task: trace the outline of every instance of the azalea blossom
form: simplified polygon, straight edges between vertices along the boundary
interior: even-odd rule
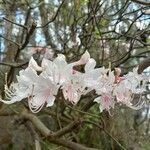
[[[32,56],[29,62],[28,67],[34,69],[36,71],[42,71],[42,67],[40,67],[34,59]]]
[[[90,55],[88,51],[84,51],[86,52],[81,56],[80,60],[79,60],[75,62],[74,63],[75,67],[77,65],[84,65],[89,61],[90,57]]]
[[[11,99],[7,101],[8,100],[0,100],[3,102],[7,104],[11,104],[15,102],[20,101],[23,99],[28,97],[31,93],[33,85],[37,82],[38,78],[38,76],[35,70],[31,69],[32,68],[28,68],[24,70],[22,70],[19,72],[19,76],[17,76],[17,80],[18,82],[14,84],[14,82],[11,86],[9,90],[6,84],[5,88],[6,98],[7,98]]]
[[[89,60],[86,64],[84,68],[85,72],[84,77],[84,79],[86,86],[94,89],[94,86],[97,85],[99,76],[100,76],[100,69],[95,69],[96,63],[96,61],[95,60],[91,58],[90,60],[89,58]]]
[[[17,78],[18,83],[14,84],[13,83],[10,89],[7,88],[5,91],[8,98],[12,99],[10,101],[2,100],[1,101],[7,104],[11,104],[15,102],[23,100],[24,98],[28,98],[29,108],[30,106],[31,111],[35,113],[41,110],[45,103],[47,107],[50,106],[54,105],[55,95],[57,95],[58,88],[57,85],[53,84],[49,77],[43,76],[42,74],[38,76],[36,72],[36,71],[31,68],[28,67],[26,70],[21,70],[18,77]]]
[[[74,105],[78,103],[82,96],[93,90],[99,96],[93,100],[99,104],[100,112],[104,110],[110,112],[110,109],[113,109],[116,103],[123,104],[133,109],[138,109],[142,108],[144,104],[142,100],[142,94],[145,90],[146,84],[149,80],[149,77],[143,74],[138,74],[137,68],[125,75],[121,77],[121,69],[117,68],[113,71],[109,68],[101,67],[96,69],[96,61],[92,58],[90,58],[90,55],[87,50],[81,57],[80,59],[74,62],[67,63],[65,55],[60,54],[52,61],[44,57],[40,66],[32,56],[30,60],[28,66],[25,70],[21,70],[17,78],[17,82],[11,84],[9,88],[5,85],[6,100],[0,99],[3,103],[10,104],[26,99],[28,100],[29,107],[32,112],[36,113],[40,111],[44,106],[49,107],[53,106],[55,101],[56,96],[59,90],[61,90],[63,94],[64,100],[68,101]],[[75,69],[75,66],[79,66],[84,64],[84,72]],[[135,96],[140,98],[136,102]]]
[[[109,112],[110,112],[110,109],[113,108],[114,108],[115,103],[114,99],[110,93],[107,93],[103,94],[104,95],[97,97],[95,100],[94,98],[94,102],[97,102],[99,105],[100,112],[103,112],[101,111],[105,110]]]
[[[98,85],[96,86],[95,87],[96,93],[99,95],[106,93],[112,93],[114,86],[115,80],[115,76],[113,71],[109,70],[108,71],[104,69],[104,70],[101,74],[98,81]]]
[[[45,104],[46,104],[46,108],[47,107],[53,106],[55,98],[56,94],[57,96],[58,89],[59,87],[51,81],[51,79],[47,76],[39,75],[38,79],[36,83],[33,87],[32,92],[28,100],[29,106],[31,110],[31,111],[35,113],[40,111]]]
[[[97,94],[99,95],[101,95],[94,100],[94,101],[98,103],[99,103],[100,112],[104,111],[102,110],[108,110],[106,111],[110,112],[109,110],[112,108],[114,108],[114,104],[115,104],[114,98],[112,94],[114,86],[115,79],[114,72],[113,72],[110,70],[103,68],[103,70],[99,78],[97,86],[95,88]]]
[[[113,94],[116,96],[117,102],[123,103],[124,104],[131,108],[135,109],[139,109],[143,107],[144,103],[143,101],[142,103],[141,96],[142,98],[141,94],[144,92],[145,88],[145,84],[144,86],[145,82],[143,77],[144,76],[140,74],[140,76],[137,72],[137,68],[135,68],[134,67],[133,72],[129,72],[128,74],[124,76],[124,79],[119,82],[115,87],[113,91]],[[134,95],[136,95],[137,94],[141,95],[140,96],[139,100],[133,105],[132,101],[134,100]]]
[[[64,55],[63,54],[59,54],[53,61],[51,61],[47,59],[43,59],[41,66],[42,66],[43,70],[43,74],[47,74],[55,84],[59,84],[60,86],[69,79],[71,74],[72,74],[72,71],[73,65],[68,64],[66,61],[66,59]]]
[[[76,103],[80,100],[81,96],[82,95],[86,94],[88,89],[86,89],[86,85],[84,85],[84,81],[83,77],[84,77],[82,73],[78,72],[74,74],[73,74],[70,80],[71,81],[66,82],[62,87],[63,94],[65,99],[70,101],[73,104],[78,104]]]

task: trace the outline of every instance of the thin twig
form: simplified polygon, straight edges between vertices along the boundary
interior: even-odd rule
[[[27,26],[20,24],[8,19],[8,18],[3,17],[3,19],[11,23],[21,27],[25,29],[26,30],[28,30]]]
[[[138,4],[149,6],[150,6],[150,2],[148,2],[141,0],[143,1],[139,0],[130,0]]]
[[[63,5],[65,1],[66,0],[63,0],[59,7],[58,8],[55,14],[50,21],[49,21],[45,24],[41,26],[36,27],[38,28],[44,28],[45,27],[54,21],[57,17],[61,8]]]
[[[21,45],[16,42],[15,42],[12,40],[7,38],[2,35],[0,35],[0,37],[1,37],[6,40],[9,41],[9,42],[14,44],[17,45],[18,49]]]
[[[103,130],[109,137],[115,141],[122,150],[127,150],[122,144],[118,142],[118,140],[114,137],[103,127],[95,123],[95,122],[84,120],[83,122],[92,124],[96,126],[101,129],[103,129]]]

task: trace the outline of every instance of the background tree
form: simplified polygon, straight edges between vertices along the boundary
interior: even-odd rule
[[[15,77],[19,70],[26,67],[32,54],[36,60],[40,62],[43,56],[52,59],[59,53],[65,54],[69,62],[76,61],[87,49],[95,60],[96,59],[98,67],[103,66],[108,67],[111,62],[112,71],[116,67],[122,68],[122,74],[125,74],[139,64],[139,72],[141,72],[150,65],[150,52],[149,48],[150,44],[150,24],[150,3],[146,1],[136,0],[33,0],[22,0],[18,1],[12,0],[0,0],[0,74],[1,75],[0,82],[1,96],[5,98],[4,87],[7,72],[7,81],[9,85],[16,80]],[[58,95],[55,107],[44,109],[39,114],[29,114],[26,102],[18,103],[10,106],[1,104],[0,117],[0,148],[3,149],[52,149],[63,149],[67,148],[77,150],[87,150],[91,147],[98,149],[110,149],[114,150],[119,149],[149,149],[150,142],[149,139],[150,134],[149,99],[149,87],[147,87],[147,91],[143,97],[147,103],[147,107],[143,108],[142,110],[136,111],[118,105],[112,112],[112,117],[105,111],[99,114],[99,110],[94,104],[93,100],[95,96],[94,91],[82,98],[76,107],[64,102]],[[144,72],[149,75],[149,68]]]

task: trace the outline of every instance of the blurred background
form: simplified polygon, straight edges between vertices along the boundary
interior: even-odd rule
[[[44,57],[52,60],[60,53],[64,54],[69,62],[77,60],[87,50],[96,61],[98,67],[104,66],[108,67],[111,62],[112,71],[116,67],[120,67],[122,71],[122,75],[130,71],[142,61],[146,59],[150,58],[150,0],[0,0],[0,87],[1,97],[5,99],[4,86],[7,80],[9,86],[15,79],[20,69],[26,68],[29,60],[33,56],[39,63]],[[91,115],[85,114],[84,117],[87,121],[84,125],[79,126],[75,129],[66,134],[63,138],[91,147],[104,150],[120,150],[124,148],[128,150],[150,150],[150,112],[149,108],[150,88],[148,85],[147,90],[143,95],[143,100],[145,100],[147,105],[143,109],[136,111],[123,106],[115,106],[115,109],[111,111],[111,116],[105,111],[100,114],[98,106],[95,106],[91,101],[94,94],[92,93],[82,98],[78,106],[68,106],[65,104],[56,103],[54,107],[45,109],[36,115],[47,127],[53,131],[57,131],[68,124],[66,118],[72,120],[74,116],[82,114],[79,110],[100,116],[101,120]],[[34,149],[39,150],[62,150],[67,148],[58,145],[54,145],[41,137],[37,130],[33,130],[21,119],[19,115],[26,105],[22,102],[11,105],[5,105],[0,102],[0,150],[30,150]],[[35,131],[38,138],[39,144],[37,147],[35,143]],[[150,76],[150,68],[147,68],[144,73]],[[103,127],[94,126],[94,123],[103,124]]]

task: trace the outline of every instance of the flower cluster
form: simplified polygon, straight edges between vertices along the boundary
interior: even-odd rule
[[[6,98],[10,100],[0,100],[7,104],[11,104],[22,100],[26,98],[28,99],[29,108],[35,113],[40,111],[44,105],[48,106],[53,106],[58,90],[62,90],[63,95],[65,100],[69,101],[73,104],[77,104],[80,99],[82,95],[84,95],[93,90],[95,90],[95,92],[98,96],[93,100],[99,104],[100,111],[106,110],[108,111],[113,108],[116,103],[124,104],[129,107],[135,109],[139,109],[144,105],[141,101],[141,96],[145,88],[146,83],[149,77],[148,77],[143,74],[137,74],[137,68],[134,68],[133,71],[121,77],[120,76],[121,70],[117,67],[114,72],[109,68],[107,69],[103,67],[101,68],[95,68],[96,62],[92,57],[91,59],[87,50],[81,57],[78,61],[71,63],[67,63],[64,55],[60,54],[52,61],[45,58],[44,57],[40,66],[36,62],[33,58],[30,59],[28,67],[24,70],[20,71],[17,77],[17,83],[13,83],[8,89],[7,85],[5,88]],[[74,68],[81,65],[84,65],[84,73],[79,71]],[[139,100],[134,101],[134,96],[140,95]]]

